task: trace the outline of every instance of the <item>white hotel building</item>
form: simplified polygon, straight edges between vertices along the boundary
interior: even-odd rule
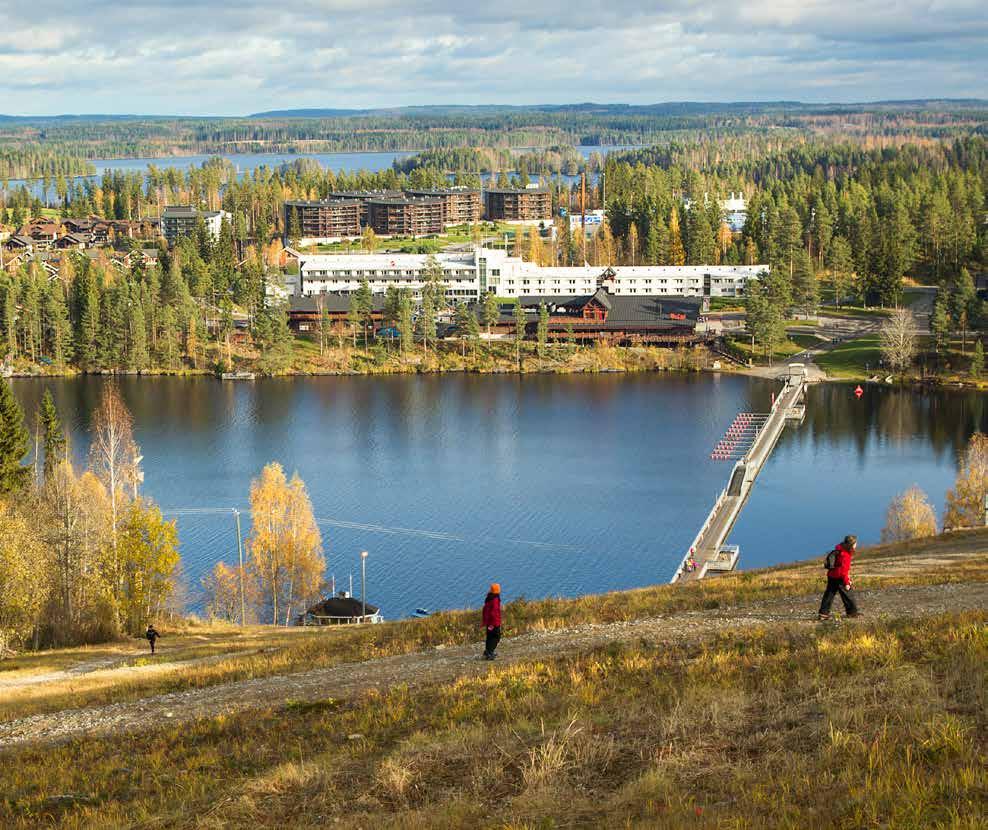
[[[443,270],[447,296],[456,300],[472,300],[491,292],[503,297],[591,295],[603,286],[612,295],[659,295],[713,297],[735,297],[743,294],[747,281],[768,271],[768,265],[736,266],[617,266],[541,267],[496,249],[476,248],[470,251],[435,254]],[[291,288],[300,295],[329,294],[347,294],[358,289],[362,280],[366,279],[374,293],[384,293],[389,286],[412,289],[413,294],[419,294],[425,282],[428,256],[424,254],[299,254],[299,283]]]

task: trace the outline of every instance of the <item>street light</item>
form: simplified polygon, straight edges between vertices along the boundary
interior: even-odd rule
[[[366,593],[365,589],[366,585],[366,560],[368,555],[368,551],[362,551],[360,555],[361,557],[361,584],[362,620],[363,623],[366,619]]]
[[[243,546],[242,540],[240,514],[240,510],[233,508],[232,511],[235,517],[238,547],[239,565],[239,582],[240,594],[241,616],[241,626],[245,626],[245,604],[244,581]]]

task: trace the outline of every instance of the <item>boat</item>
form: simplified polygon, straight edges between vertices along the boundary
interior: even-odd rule
[[[413,616],[420,618],[428,617],[431,616],[431,612],[427,609],[423,608],[416,608],[414,612]]]
[[[237,371],[235,372],[225,372],[221,374],[221,379],[226,380],[254,380],[256,376],[255,373],[247,371]]]

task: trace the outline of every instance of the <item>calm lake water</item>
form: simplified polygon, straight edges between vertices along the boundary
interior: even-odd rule
[[[284,153],[220,154],[235,164],[241,176],[260,166],[272,168],[304,158],[316,160],[324,169],[350,173],[359,171],[378,172],[389,169],[395,160],[415,155],[414,151],[391,152]],[[106,170],[138,171],[145,172],[152,164],[160,169],[177,169],[184,170],[207,161],[213,155],[187,155],[158,158],[97,159],[92,161],[99,179]],[[598,145],[582,145],[575,148],[587,159],[594,153],[605,155],[611,152],[633,148],[637,145],[606,146]],[[35,180],[27,183],[32,193],[44,199],[42,182]],[[25,184],[25,180],[13,179],[8,182],[8,189],[12,191]],[[57,199],[53,186],[47,195],[53,202]],[[579,176],[562,176],[569,183],[579,180]]]
[[[726,479],[727,465],[709,460],[709,452],[739,410],[765,410],[776,383],[735,376],[437,376],[274,379],[236,384],[204,379],[122,378],[118,384],[134,415],[146,476],[145,491],[165,509],[248,507],[249,482],[272,459],[302,474],[321,524],[329,573],[345,588],[352,573],[359,592],[359,550],[368,549],[368,597],[393,619],[422,606],[433,609],[478,605],[490,580],[501,581],[506,597],[570,596],[668,581]],[[939,512],[956,470],[956,454],[974,430],[988,430],[986,396],[959,392],[919,392],[873,387],[857,402],[847,384],[811,387],[805,424],[785,431],[731,537],[748,568],[820,554],[846,533],[857,533],[865,543],[877,541],[889,499],[915,482],[925,489]],[[66,380],[14,380],[14,388],[31,417],[46,386],[51,389],[80,459],[85,457],[90,416],[107,379],[94,377]],[[178,518],[184,565],[192,592],[217,560],[236,561],[236,538],[231,515]]]

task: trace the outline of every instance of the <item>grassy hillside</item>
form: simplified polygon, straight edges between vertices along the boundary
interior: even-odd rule
[[[523,631],[585,631],[588,624],[613,623],[614,642],[571,652],[553,651],[443,681],[399,684],[344,700],[270,701],[271,708],[168,727],[168,704],[149,704],[145,732],[5,750],[0,765],[0,827],[135,827],[464,827],[543,828],[568,827],[978,827],[988,805],[985,767],[988,616],[983,609],[911,617],[913,601],[902,612],[826,627],[810,623],[821,576],[818,561],[677,587],[665,586],[574,600],[512,603],[507,608],[508,638],[501,650],[510,660],[511,638]],[[145,696],[164,689],[196,688],[229,681],[478,640],[476,612],[456,612],[423,620],[341,631],[199,630],[166,633],[164,659],[214,660],[88,688],[85,679],[4,692],[2,679],[62,670],[94,657],[92,649],[24,657],[0,673],[1,720],[34,711]],[[988,581],[988,531],[862,552],[855,586],[872,597],[939,583],[970,584]],[[769,608],[763,623],[670,640],[619,636],[625,621],[659,615],[671,620],[721,607]]]

